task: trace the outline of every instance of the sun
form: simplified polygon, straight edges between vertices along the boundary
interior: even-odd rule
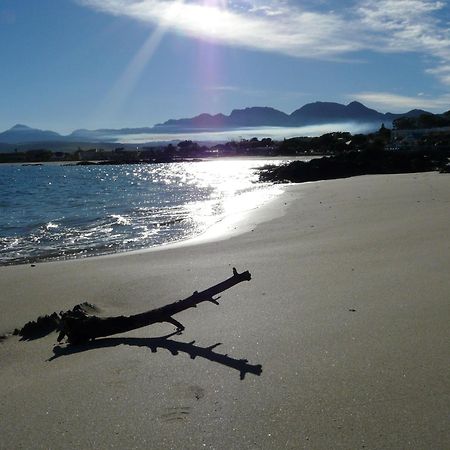
[[[177,21],[185,30],[195,35],[201,34],[205,37],[209,36],[213,37],[220,32],[223,24],[227,22],[226,18],[230,13],[227,0],[202,0],[194,2],[178,1],[173,4],[172,14],[177,15]]]

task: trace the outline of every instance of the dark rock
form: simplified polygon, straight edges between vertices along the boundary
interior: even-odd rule
[[[379,150],[375,151],[368,150],[364,151],[354,151],[338,154],[334,156],[314,159],[307,162],[301,161],[294,161],[288,164],[279,166],[267,166],[261,169],[260,176],[261,181],[268,182],[294,182],[298,183],[330,179],[334,179],[371,174],[388,174],[421,172],[437,170],[443,166],[443,156],[432,152],[420,151],[396,152]]]

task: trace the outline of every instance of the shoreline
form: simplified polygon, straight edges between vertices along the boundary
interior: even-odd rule
[[[248,216],[248,210],[255,210],[281,192],[281,187],[272,183],[255,182],[252,168],[268,161],[281,159],[238,158],[247,162],[244,166],[249,168],[249,180],[242,180],[244,188],[232,195],[225,191],[216,197],[203,198],[199,201],[184,201],[181,213],[175,213],[176,206],[170,205],[168,222],[153,223],[150,217],[147,234],[140,232],[141,226],[139,215],[135,210],[130,213],[130,221],[124,224],[137,226],[118,228],[111,233],[112,237],[116,234],[118,238],[109,239],[101,234],[102,222],[88,215],[77,232],[77,225],[70,229],[73,212],[64,210],[60,199],[56,197],[58,216],[43,217],[41,224],[32,223],[29,231],[20,229],[17,236],[5,235],[1,266],[12,266],[78,259],[145,250],[174,244],[179,245],[185,241],[203,236],[223,233],[234,229],[233,223],[241,220],[240,215]],[[116,219],[121,214],[127,215],[128,211],[123,208],[103,213],[109,227],[117,227]],[[56,229],[54,238],[51,233],[42,234],[41,228],[45,231],[48,225]],[[62,237],[65,230],[73,234],[73,240],[67,240]],[[68,214],[68,219],[59,224],[59,217],[65,218],[64,214]],[[250,186],[244,186],[251,178],[254,183]],[[211,227],[223,230],[215,232],[210,231]],[[221,158],[225,160],[233,161],[237,158]],[[204,201],[204,207],[195,205]],[[25,221],[21,226],[28,226]],[[33,243],[32,238],[39,239]],[[211,158],[212,163],[217,162]],[[160,212],[153,213],[157,216]],[[166,214],[165,210],[160,214]],[[57,225],[52,224],[56,220]]]
[[[173,448],[287,449],[410,448],[447,448],[450,441],[448,426],[450,390],[445,377],[449,356],[448,304],[450,261],[450,177],[440,173],[415,174],[367,176],[288,186],[278,198],[253,213],[267,217],[250,230],[226,239],[159,249],[42,264],[0,267],[1,301],[0,334],[46,313],[67,309],[84,300],[96,304],[104,315],[132,314],[161,306],[213,285],[231,275],[231,267],[252,272],[252,280],[223,293],[219,307],[208,303],[175,316],[187,328],[180,337],[159,338],[173,331],[173,325],[161,324],[100,340],[69,353],[55,349],[56,335],[24,343],[12,337],[0,343],[2,412],[2,443],[9,448],[31,448],[37,441],[42,447],[101,448],[111,447],[168,449]],[[248,373],[242,381],[235,361],[245,359],[253,367],[262,365],[262,374]]]
[[[9,267],[26,266],[51,263],[59,263],[96,258],[111,257],[140,253],[151,252],[217,241],[226,240],[244,233],[251,231],[261,222],[271,220],[279,214],[275,208],[270,208],[270,204],[276,201],[277,197],[282,195],[286,185],[280,184],[268,185],[261,189],[267,190],[267,196],[254,206],[244,208],[237,211],[223,213],[215,222],[210,225],[202,232],[176,240],[147,247],[97,254],[96,253],[63,257],[32,259],[23,262],[17,263],[0,264],[0,268],[5,267]],[[253,193],[261,191],[254,191]]]

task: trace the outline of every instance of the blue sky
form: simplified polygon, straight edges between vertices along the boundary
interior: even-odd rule
[[[437,112],[450,110],[450,9],[447,1],[415,0],[183,0],[0,0],[0,131],[17,123],[64,132],[79,128],[147,126],[172,118],[189,117],[202,112],[216,113],[249,106],[271,106],[289,113],[306,103],[318,100],[346,103],[358,100],[381,111],[401,112],[417,107]]]

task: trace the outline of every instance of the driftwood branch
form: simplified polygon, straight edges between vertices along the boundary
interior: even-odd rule
[[[214,286],[200,292],[195,291],[190,297],[159,308],[142,313],[130,316],[123,316],[102,318],[88,315],[82,310],[70,311],[62,314],[59,324],[59,331],[58,342],[66,336],[68,342],[72,344],[77,344],[89,341],[99,337],[103,337],[126,332],[156,323],[168,322],[176,326],[178,331],[182,331],[184,327],[181,323],[174,319],[173,315],[190,308],[194,308],[199,304],[203,302],[211,302],[218,305],[217,298],[213,297],[241,282],[250,280],[251,276],[249,272],[238,273],[233,267],[233,276]]]

